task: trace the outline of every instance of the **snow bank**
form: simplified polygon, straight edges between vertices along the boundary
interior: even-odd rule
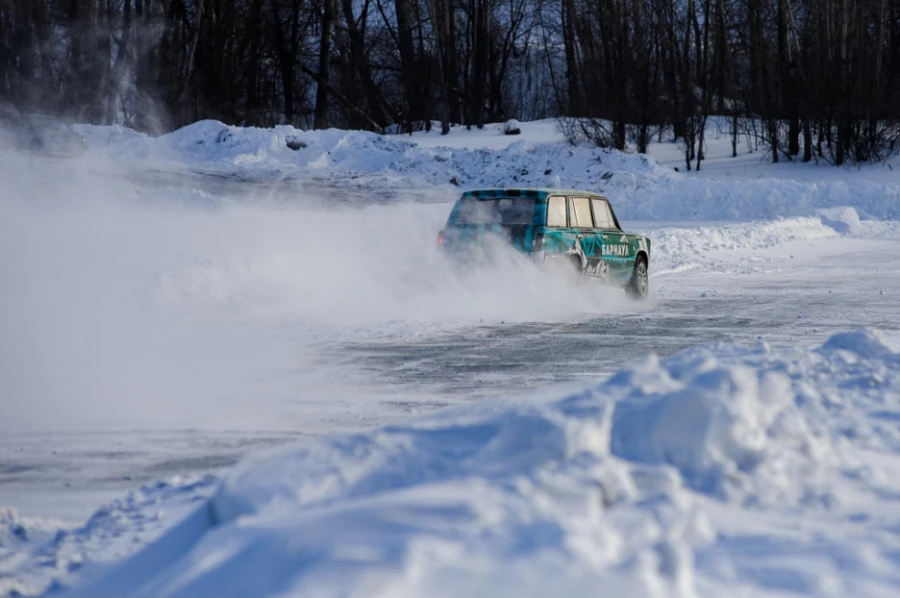
[[[852,185],[842,181],[817,183],[774,179],[731,181],[719,181],[685,177],[643,188],[638,186],[609,190],[610,196],[622,195],[616,204],[630,219],[663,220],[729,220],[762,219],[810,215],[822,208],[849,206],[855,208],[865,218],[892,220],[900,220],[900,184],[882,185],[860,181]]]
[[[626,386],[628,392],[617,404],[613,426],[612,449],[615,454],[631,461],[675,466],[690,488],[732,502],[762,504],[783,504],[806,500],[811,492],[820,493],[815,484],[831,454],[831,443],[827,434],[815,434],[794,404],[795,395],[788,379],[776,372],[740,366],[725,366],[705,355],[669,368],[667,374],[676,380],[666,380],[660,391],[659,371],[621,373],[610,382],[612,386]],[[652,390],[634,390],[635,386]]]
[[[740,182],[702,179],[681,174],[662,166],[649,156],[525,139],[498,148],[441,147],[431,138],[422,146],[401,136],[382,136],[367,132],[335,130],[303,131],[286,125],[268,129],[232,127],[217,121],[201,121],[155,139],[117,127],[78,126],[78,132],[83,135],[94,154],[129,162],[129,167],[148,167],[156,160],[193,169],[256,179],[283,179],[325,182],[330,185],[354,185],[379,190],[418,189],[425,187],[507,187],[526,186],[581,188],[606,192],[613,200],[619,216],[627,220],[743,220],[815,215],[816,210],[847,206],[854,208],[863,219],[900,219],[900,176],[894,185],[862,181],[799,181],[771,178],[751,178]]]
[[[816,349],[776,350],[763,343],[750,349],[722,344],[692,349],[662,360],[649,358],[582,393],[553,402],[513,402],[442,412],[441,416],[355,435],[329,436],[248,458],[226,477],[212,498],[154,545],[71,596],[401,596],[588,595],[601,586],[608,595],[661,596],[780,595],[893,595],[900,590],[900,537],[884,530],[900,529],[900,430],[900,352],[880,331],[859,330],[835,336]]]
[[[850,234],[860,232],[862,225],[859,215],[855,209],[851,207],[844,206],[840,207],[821,209],[817,211],[821,219],[822,223],[832,228],[836,231],[843,234]]]
[[[825,239],[840,236],[834,228],[825,224],[821,218],[793,218],[764,222],[753,222],[685,228],[681,227],[665,227],[646,232],[652,240],[653,273],[659,274],[699,267],[712,272],[735,271],[735,266],[725,267],[721,260],[739,258],[738,271],[749,274],[753,272],[753,267],[771,267],[771,262],[783,262],[784,256],[776,254],[764,256],[761,251],[775,248],[791,242]]]
[[[124,135],[120,127],[105,133],[106,127],[78,126],[91,149],[109,158],[151,157],[178,162],[197,169],[214,170],[250,177],[327,178],[337,184],[353,183],[386,188],[413,188],[421,185],[500,186],[552,185],[557,177],[563,181],[601,181],[615,171],[631,181],[634,173],[649,172],[656,178],[675,176],[644,156],[599,149],[592,150],[576,148],[561,143],[535,144],[520,141],[501,149],[423,147],[399,137],[384,136],[368,132],[331,129],[319,131],[302,131],[289,126],[279,126],[272,129],[234,127],[208,120],[198,122],[157,138],[134,133]],[[288,140],[298,149],[288,148]]]
[[[824,351],[843,351],[850,355],[850,359],[863,358],[886,358],[891,360],[898,349],[895,343],[882,332],[869,330],[861,330],[852,332],[837,334],[831,337],[823,346]]]
[[[186,515],[205,501],[214,490],[217,480],[211,476],[200,478],[179,477],[145,486],[101,508],[82,527],[72,528],[52,520],[20,517],[15,510],[0,506],[0,596],[34,596],[61,590],[75,581],[83,583],[104,571],[103,566],[123,559],[156,539],[172,526],[184,527]],[[169,542],[166,550],[171,550],[173,545]]]
[[[818,241],[847,236],[871,239],[897,239],[900,235],[900,221],[883,221],[861,220],[856,210],[850,207],[818,210],[817,216],[788,218],[766,221],[708,224],[693,226],[661,226],[648,223],[637,223],[631,228],[653,239],[651,275],[655,276],[672,274],[690,270],[722,274],[726,273],[751,275],[784,268],[786,259],[792,258],[795,252]],[[793,248],[785,252],[787,246]]]

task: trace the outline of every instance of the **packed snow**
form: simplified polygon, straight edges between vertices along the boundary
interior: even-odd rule
[[[647,156],[568,145],[550,121],[517,123],[522,134],[504,135],[503,125],[395,137],[335,130],[251,129],[206,120],[157,138],[118,127],[75,126],[88,142],[87,154],[69,160],[6,152],[0,168],[0,595],[199,596],[578,595],[597,592],[638,596],[892,596],[900,592],[900,352],[900,162],[841,168],[818,164],[766,164],[758,151],[730,159],[730,138],[712,133],[704,170],[686,173],[675,144],[656,141]],[[605,191],[626,228],[652,237],[651,300],[635,306],[619,292],[549,278],[515,253],[501,253],[485,268],[461,271],[444,261],[433,242],[459,189],[484,186],[555,186]]]
[[[5,524],[26,546],[18,567],[28,573],[52,559],[61,585],[99,543],[109,551],[122,550],[102,538],[159,534],[146,528],[148,517],[200,501],[190,514],[133,557],[103,571],[94,560],[89,582],[69,596],[418,596],[587,594],[601,586],[612,595],[657,596],[732,595],[891,596],[900,591],[900,431],[900,353],[895,342],[878,330],[862,329],[835,335],[819,347],[778,350],[764,343],[749,347],[718,344],[688,350],[661,360],[652,356],[582,392],[557,400],[509,401],[447,411],[431,417],[352,435],[331,435],[252,456],[228,473],[211,494],[208,482],[151,488],[101,510],[87,525],[49,543],[29,546],[27,525],[14,520]]]

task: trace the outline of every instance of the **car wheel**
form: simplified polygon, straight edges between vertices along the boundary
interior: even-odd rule
[[[645,257],[642,256],[637,259],[632,276],[626,288],[627,295],[633,299],[640,300],[645,299],[649,293],[649,277],[647,261]]]

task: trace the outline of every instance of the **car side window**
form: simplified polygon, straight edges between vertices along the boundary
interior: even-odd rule
[[[548,199],[547,206],[547,227],[567,227],[566,198],[561,196],[552,196]]]
[[[592,198],[591,202],[593,207],[595,222],[597,228],[611,229],[615,229],[616,227],[611,215],[608,204],[605,200],[598,198]]]
[[[571,227],[590,228],[594,226],[591,215],[590,200],[586,197],[571,197],[570,203]]]

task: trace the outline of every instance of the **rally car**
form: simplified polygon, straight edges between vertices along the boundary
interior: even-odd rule
[[[438,235],[438,244],[450,254],[461,254],[476,246],[483,247],[485,238],[500,238],[531,257],[540,264],[561,266],[585,278],[594,278],[623,286],[630,297],[641,299],[647,297],[649,290],[648,272],[651,243],[647,237],[623,231],[607,198],[599,194],[585,191],[546,189],[484,189],[464,192],[454,205],[444,228]]]

